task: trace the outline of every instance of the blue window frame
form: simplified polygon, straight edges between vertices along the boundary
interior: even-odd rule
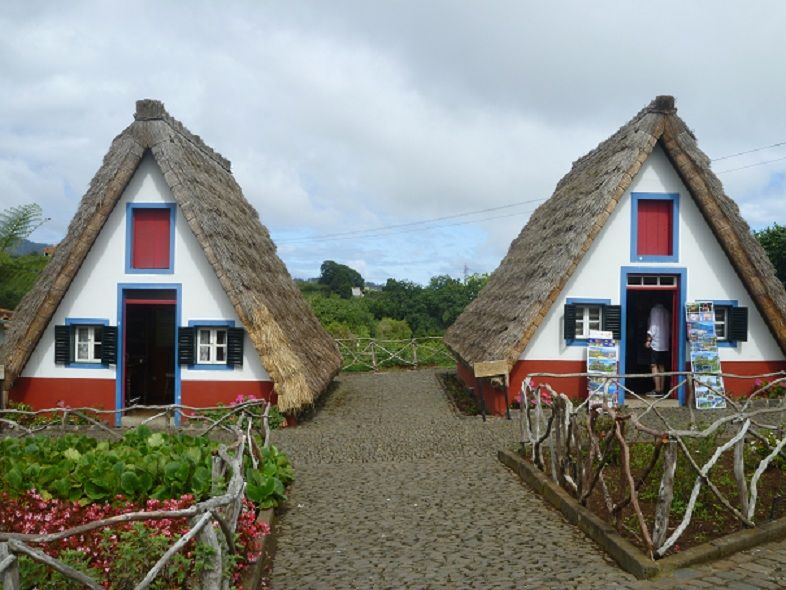
[[[141,203],[128,203],[126,206],[126,233],[125,272],[128,274],[174,274],[175,241],[175,215],[177,206],[173,203]],[[134,232],[133,221],[134,217],[133,213],[135,209],[169,209],[170,213],[169,242],[169,264],[167,268],[134,268],[132,263],[133,249],[133,238]]]
[[[200,328],[218,329],[235,327],[235,320],[188,320],[188,327],[195,328],[195,345],[197,349],[195,358],[199,360],[200,333],[199,335]],[[198,363],[188,365],[188,370],[200,370],[221,371],[234,370],[234,366],[227,364],[225,355],[225,362]]]
[[[65,318],[65,326],[71,326],[71,333],[68,337],[72,339],[71,347],[73,345],[74,359],[64,365],[67,368],[92,369],[107,369],[109,365],[98,362],[87,362],[77,360],[78,339],[78,328],[83,327],[90,328],[108,326],[110,320],[102,318]]]
[[[712,300],[716,314],[716,334],[719,334],[718,330],[722,327],[723,335],[718,335],[717,344],[719,348],[737,348],[737,340],[730,340],[727,338],[729,325],[728,319],[728,309],[739,306],[738,300]],[[723,310],[723,314],[720,318],[718,312],[719,308]]]
[[[584,298],[566,298],[566,304],[570,305],[572,304],[578,306],[587,308],[592,306],[596,306],[600,308],[600,312],[598,316],[599,328],[597,329],[602,329],[603,321],[603,306],[612,304],[610,299]],[[588,337],[587,336],[570,339],[565,341],[567,346],[587,347]],[[578,324],[580,320],[577,313],[576,323]],[[584,317],[581,321],[584,327]]]
[[[679,193],[661,193],[635,192],[631,194],[631,229],[630,258],[631,262],[677,262],[679,258]],[[639,202],[643,200],[667,200],[672,202],[671,234],[672,242],[671,255],[638,255],[638,218]]]

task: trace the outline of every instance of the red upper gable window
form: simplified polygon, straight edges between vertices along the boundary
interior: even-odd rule
[[[131,268],[136,269],[170,269],[171,263],[171,208],[132,208],[132,239]]]
[[[638,199],[637,216],[637,255],[642,256],[673,256],[673,201],[666,200]]]

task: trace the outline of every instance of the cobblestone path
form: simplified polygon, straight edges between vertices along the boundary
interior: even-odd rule
[[[432,370],[367,374],[341,375],[339,385],[313,420],[295,428],[275,431],[273,443],[288,452],[295,466],[297,479],[289,494],[288,510],[278,520],[278,545],[272,577],[273,590],[346,589],[476,589],[737,588],[786,588],[786,543],[775,544],[708,566],[685,569],[656,582],[640,582],[621,570],[596,546],[538,498],[495,458],[497,449],[510,447],[517,439],[517,424],[495,417],[486,422],[454,414]]]

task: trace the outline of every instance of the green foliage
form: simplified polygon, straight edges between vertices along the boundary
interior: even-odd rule
[[[261,509],[273,508],[286,500],[285,487],[294,480],[294,472],[287,456],[272,445],[263,449],[262,471],[247,467],[246,476],[247,481],[246,492],[247,497]]]
[[[43,221],[42,209],[36,203],[8,208],[0,213],[0,307],[15,308],[23,295],[31,288],[41,271],[48,262],[48,258],[38,255],[14,256],[10,254],[18,244],[40,226]]]
[[[413,332],[405,320],[397,320],[390,318],[383,318],[376,324],[375,331],[375,338],[382,340],[405,340],[411,338]]]
[[[487,281],[487,276],[473,275],[464,282],[445,275],[432,278],[428,286],[423,287],[412,282],[389,279],[381,290],[368,292],[365,298],[365,303],[376,319],[388,318],[404,321],[409,325],[415,336],[440,335],[452,324],[464,309],[477,295]]]
[[[192,494],[198,499],[209,497],[211,488],[211,456],[216,444],[208,439],[178,434],[153,433],[144,426],[128,433],[119,441],[98,441],[89,437],[70,433],[58,438],[36,437],[22,439],[8,438],[0,441],[0,488],[16,495],[34,487],[45,496],[86,503],[112,500],[118,493],[138,502],[151,497],[158,499],[176,498],[184,494]]]
[[[786,287],[786,226],[782,226],[775,222],[772,226],[753,233],[764,248],[776,270],[776,275]]]
[[[347,339],[355,337],[365,338],[373,335],[380,339],[405,339],[415,337],[442,335],[487,283],[487,275],[473,275],[463,281],[444,275],[433,277],[425,287],[410,281],[390,279],[378,290],[367,290],[364,297],[351,298],[351,286],[363,286],[363,278],[353,269],[329,260],[322,263],[322,274],[317,285],[310,281],[298,281],[298,285],[321,323],[334,338]]]
[[[50,259],[40,255],[32,255],[13,257],[9,256],[5,257],[0,254],[0,307],[14,309],[24,294],[31,289],[41,272]]]
[[[25,239],[42,224],[44,220],[42,210],[40,206],[36,204],[29,204],[12,207],[0,212],[0,252],[8,254],[24,239]]]
[[[330,293],[335,294],[345,299],[352,298],[352,287],[363,288],[365,283],[360,273],[350,267],[331,260],[325,260],[321,266],[321,274],[319,279],[319,283],[327,287]]]
[[[20,578],[24,583],[24,588],[45,588],[49,590],[82,590],[82,584],[71,580],[48,566],[22,555],[19,559]],[[101,579],[101,572],[95,568],[91,568],[89,563],[91,558],[87,553],[76,549],[65,549],[58,556],[59,560],[94,579]]]
[[[336,295],[327,296],[315,295],[307,298],[315,314],[323,326],[336,337],[347,337],[347,332],[350,336],[369,337],[375,324],[375,318],[368,308],[366,302],[366,298],[357,298],[343,299]]]
[[[149,571],[161,556],[173,544],[173,539],[162,534],[154,534],[141,523],[135,523],[127,530],[104,529],[103,545],[108,549],[119,547],[123,550],[114,552],[113,575],[109,588],[113,590],[132,590],[140,582],[140,573]],[[204,543],[195,543],[193,560],[181,553],[175,555],[151,584],[150,588],[156,590],[165,590],[173,588],[199,588],[201,576],[207,569],[214,551]]]

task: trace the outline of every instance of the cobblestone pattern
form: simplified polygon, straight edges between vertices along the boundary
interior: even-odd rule
[[[683,570],[656,582],[640,582],[621,570],[596,546],[539,499],[496,459],[496,450],[513,446],[518,439],[518,423],[494,417],[485,422],[455,414],[431,370],[341,375],[340,384],[314,419],[295,428],[275,431],[273,443],[288,452],[295,466],[297,480],[290,492],[288,507],[278,521],[278,547],[271,581],[274,590],[341,589],[397,589],[630,588],[786,588],[786,544],[772,545],[708,567]]]

